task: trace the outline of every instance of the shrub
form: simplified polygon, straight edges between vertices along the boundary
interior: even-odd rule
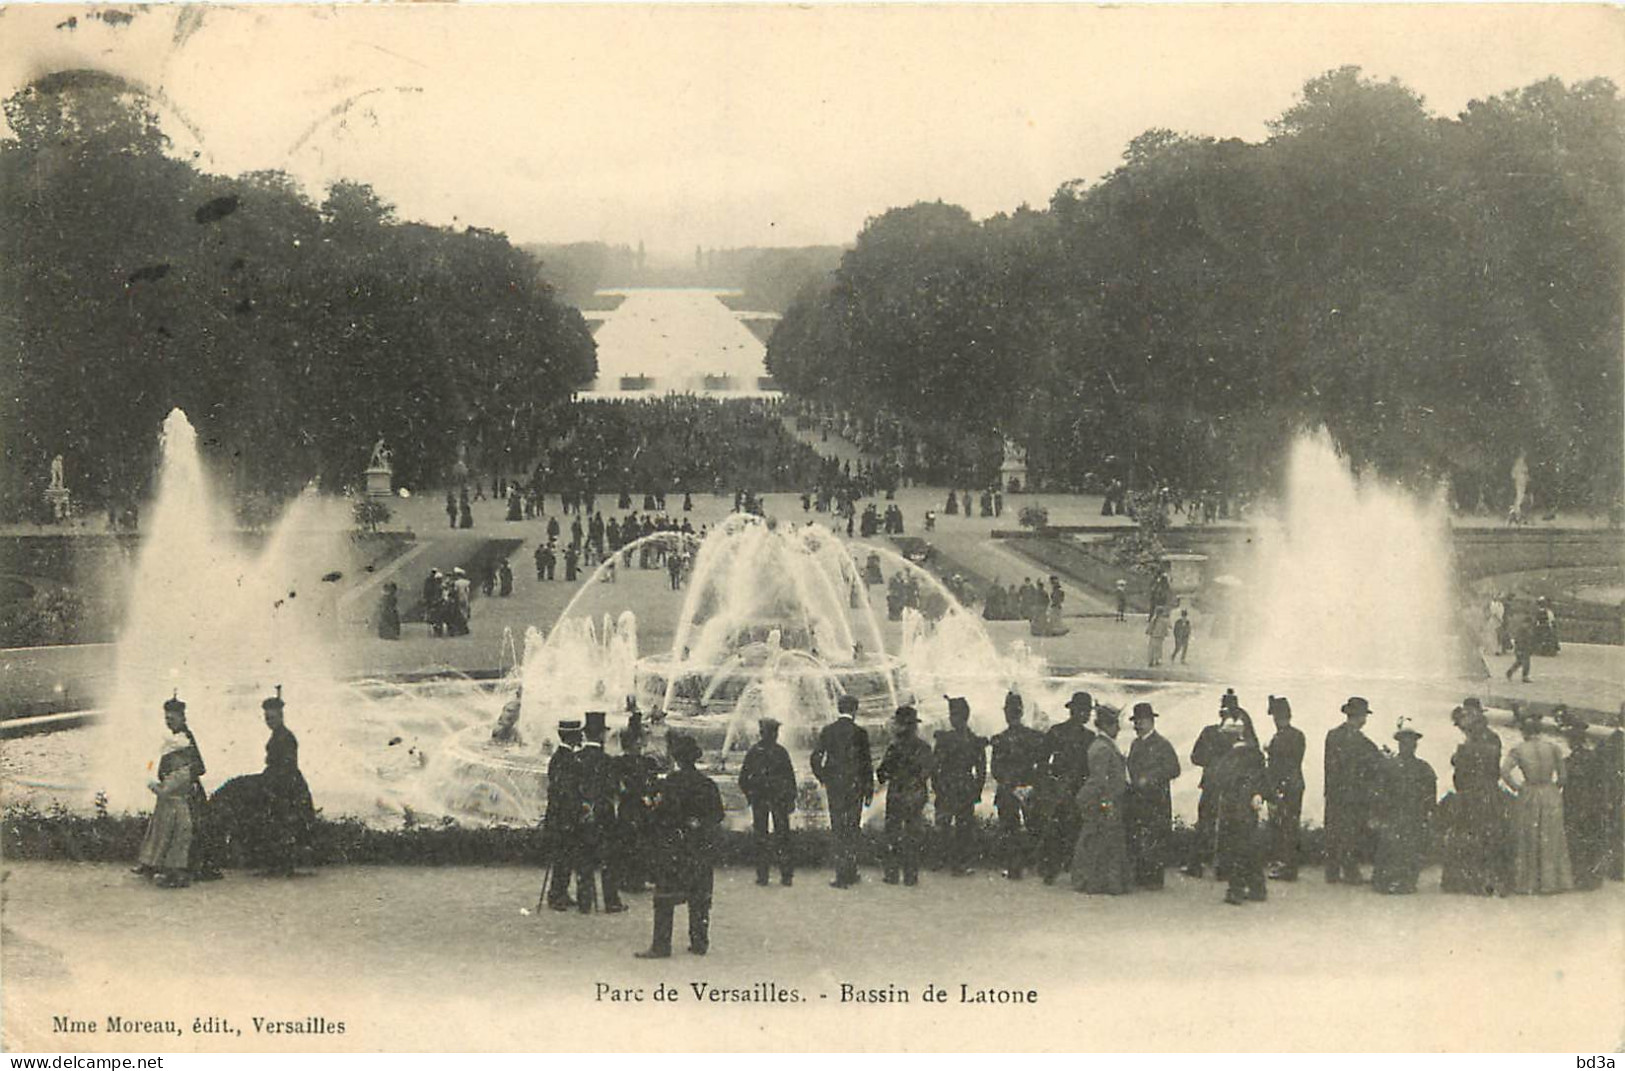
[[[387,524],[392,516],[392,512],[386,504],[369,498],[362,498],[355,501],[352,512],[355,524],[362,531],[368,533],[376,533],[382,525]]]
[[[1046,507],[1039,504],[1023,505],[1018,514],[1019,524],[1024,528],[1040,530],[1048,527],[1049,515]]]

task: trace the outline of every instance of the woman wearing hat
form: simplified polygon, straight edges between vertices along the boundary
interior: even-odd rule
[[[1525,739],[1512,747],[1501,764],[1501,778],[1515,797],[1512,809],[1513,870],[1511,891],[1522,894],[1564,892],[1574,885],[1564,826],[1562,789],[1565,779],[1565,763],[1560,747],[1542,736],[1539,714],[1519,712],[1517,726]]]
[[[298,740],[285,724],[285,706],[278,685],[277,694],[261,702],[264,720],[271,733],[266,745],[265,769],[260,777],[266,804],[266,841],[264,845],[269,871],[277,876],[292,876],[296,864],[310,846],[315,817],[311,792],[298,764]]]
[[[1566,835],[1576,888],[1586,890],[1600,888],[1606,878],[1608,809],[1606,756],[1590,741],[1588,722],[1562,708],[1556,719],[1570,751],[1564,763],[1566,777],[1562,791]]]
[[[1507,818],[1504,793],[1500,790],[1501,739],[1487,724],[1477,697],[1471,697],[1452,712],[1451,721],[1464,737],[1452,756],[1453,790],[1440,805],[1444,834],[1441,888],[1443,892],[1487,896],[1508,888],[1504,864]]]
[[[1379,837],[1376,859],[1372,875],[1372,887],[1379,892],[1393,894],[1415,893],[1428,841],[1428,827],[1437,799],[1437,777],[1430,765],[1416,755],[1416,748],[1422,735],[1408,719],[1401,718],[1394,735],[1400,753],[1385,761],[1383,787],[1378,823]]]
[[[1115,895],[1129,892],[1131,888],[1124,810],[1127,794],[1127,772],[1123,757],[1114,742],[1120,728],[1118,712],[1106,707],[1097,707],[1095,718],[1097,733],[1089,748],[1087,774],[1076,798],[1080,813],[1081,825],[1072,860],[1072,882],[1075,890],[1085,893]]]

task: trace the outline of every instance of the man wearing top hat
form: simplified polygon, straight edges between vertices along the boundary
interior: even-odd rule
[[[944,842],[944,854],[950,875],[961,876],[972,873],[969,862],[975,851],[975,829],[974,808],[981,798],[987,776],[987,740],[969,730],[970,707],[965,697],[950,697],[947,704],[951,729],[937,732],[932,775],[938,831]]]
[[[1381,782],[1383,762],[1379,749],[1362,731],[1371,711],[1368,700],[1354,695],[1340,708],[1347,721],[1327,733],[1324,752],[1325,836],[1326,878],[1328,883],[1362,884],[1366,881],[1359,870],[1359,859],[1371,821],[1374,799]]]
[[[597,901],[597,883],[602,882],[604,911],[611,914],[625,911],[616,883],[616,873],[610,857],[617,830],[615,807],[619,793],[617,770],[604,748],[608,717],[604,711],[589,711],[585,713],[584,740],[577,754],[577,775],[582,807],[576,854],[577,906],[582,913],[591,913]]]
[[[1271,858],[1274,865],[1268,874],[1271,880],[1296,881],[1297,875],[1302,804],[1305,787],[1302,765],[1306,749],[1306,739],[1303,733],[1291,724],[1292,713],[1288,699],[1283,696],[1269,696],[1268,711],[1277,728],[1266,749],[1271,823]]]
[[[1392,894],[1415,894],[1428,843],[1428,827],[1437,802],[1437,782],[1435,773],[1429,764],[1416,755],[1417,746],[1422,734],[1409,719],[1401,718],[1394,735],[1400,753],[1384,760],[1377,812],[1378,844],[1371,880],[1374,891]]]
[[[927,800],[933,761],[932,748],[916,734],[919,718],[915,708],[905,705],[897,708],[893,718],[894,736],[877,771],[878,782],[886,786],[885,827],[887,850],[884,879],[887,884],[898,884],[900,870],[902,883],[908,886],[917,885],[924,827],[923,810]]]
[[[792,886],[794,869],[791,848],[790,817],[795,808],[798,785],[792,761],[787,750],[778,742],[780,723],[772,718],[761,718],[758,723],[759,738],[748,751],[741,766],[738,781],[740,789],[752,809],[757,885],[769,885],[771,865],[776,861],[779,868],[781,886]]]
[[[1006,879],[1020,880],[1037,836],[1032,799],[1039,777],[1039,769],[1046,756],[1046,742],[1043,734],[1022,724],[1025,706],[1020,695],[1012,691],[1006,695],[1004,711],[1007,729],[991,737],[991,772],[996,783],[995,798]]]
[[[547,804],[544,820],[544,830],[551,868],[547,898],[548,906],[557,911],[564,911],[575,905],[569,894],[570,877],[576,872],[579,834],[583,815],[583,799],[580,786],[578,748],[582,741],[582,722],[576,718],[558,721],[559,746],[550,758],[547,773]]]
[[[709,925],[714,888],[714,867],[717,833],[724,819],[724,810],[717,784],[696,769],[702,753],[699,744],[688,734],[670,733],[667,738],[670,755],[677,768],[658,782],[654,817],[654,864],[656,883],[652,942],[648,950],[634,954],[639,958],[669,958],[677,903],[687,904],[690,953],[704,956],[709,950]]]
[[[812,770],[818,781],[825,786],[834,845],[835,877],[832,887],[845,889],[859,883],[856,853],[862,810],[872,801],[874,790],[873,759],[867,732],[854,721],[859,704],[855,696],[844,694],[838,699],[838,718],[822,729],[810,758]]]
[[[1097,735],[1087,725],[1095,705],[1089,692],[1078,691],[1067,701],[1068,718],[1049,729],[1045,737],[1045,805],[1040,808],[1046,812],[1040,848],[1040,868],[1045,884],[1053,884],[1057,877],[1069,864],[1079,833],[1081,817],[1075,797],[1086,779],[1088,768],[1088,752]]]
[[[1141,702],[1134,705],[1131,721],[1135,736],[1128,753],[1127,831],[1131,865],[1136,886],[1149,889],[1163,889],[1167,839],[1172,823],[1170,782],[1181,774],[1182,769],[1173,746],[1155,730],[1157,715],[1151,703]]]

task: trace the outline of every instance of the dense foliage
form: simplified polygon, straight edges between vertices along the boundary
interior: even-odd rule
[[[41,79],[4,102],[13,137],[0,143],[0,427],[5,428],[0,510],[13,517],[36,512],[52,455],[64,454],[69,484],[82,503],[119,507],[138,498],[151,471],[158,427],[171,406],[183,407],[240,491],[284,492],[318,475],[329,486],[355,480],[380,435],[392,445],[397,476],[413,486],[440,478],[466,443],[471,460],[530,456],[540,414],[596,374],[595,347],[580,313],[556,301],[538,279],[536,262],[497,233],[402,224],[365,185],[336,184],[318,205],[280,173],[214,176],[166,153],[168,143],[146,100],[110,76],[73,71]]]
[[[792,306],[768,346],[769,371],[791,390],[863,413],[882,412],[969,436],[995,430],[1026,442],[1034,477],[1051,486],[1080,486],[1091,472],[1192,488],[1257,486],[1279,465],[1285,440],[1298,427],[1324,423],[1355,462],[1418,481],[1448,478],[1461,505],[1505,508],[1512,495],[1511,466],[1526,453],[1537,503],[1606,506],[1620,493],[1622,251],[1625,247],[1625,126],[1615,85],[1603,79],[1567,86],[1553,79],[1471,105],[1457,118],[1434,118],[1410,89],[1344,68],[1313,79],[1261,144],[1148,132],[1130,143],[1122,165],[1099,183],[1067,182],[1044,211],[1024,208],[977,223],[963,209],[938,203],[892,209],[870,220],[830,281]]]

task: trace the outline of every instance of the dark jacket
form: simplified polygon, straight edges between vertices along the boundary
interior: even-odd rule
[[[739,772],[738,781],[741,792],[753,806],[769,806],[782,805],[794,810],[798,785],[792,761],[787,750],[778,742],[759,741],[748,750]]]
[[[1275,733],[1267,747],[1267,774],[1273,796],[1278,799],[1301,793],[1304,789],[1302,765],[1306,749],[1306,738],[1301,731],[1289,724]]]
[[[1069,718],[1051,728],[1046,735],[1048,773],[1060,783],[1067,799],[1074,796],[1085,780],[1088,768],[1088,750],[1097,735],[1083,721]]]
[[[887,814],[920,809],[926,803],[933,762],[932,748],[915,734],[891,742],[877,772],[878,782],[888,786],[886,804]]]
[[[867,732],[849,717],[840,717],[821,730],[810,760],[813,774],[831,795],[848,802],[871,799],[874,791],[873,761]]]
[[[1210,784],[1210,766],[1231,748],[1231,741],[1216,724],[1210,724],[1202,729],[1193,747],[1191,758],[1192,764],[1204,770],[1198,786],[1202,789],[1207,789]]]
[[[967,728],[963,730],[937,731],[932,774],[932,781],[939,807],[955,807],[973,804],[981,796],[987,776],[987,741]]]
[[[1375,801],[1382,781],[1383,757],[1377,746],[1352,724],[1347,722],[1327,732],[1324,759],[1324,789],[1327,806],[1337,809],[1366,809]]]
[[[1047,757],[1047,742],[1043,733],[1023,725],[1015,725],[993,736],[991,740],[991,770],[993,778],[999,785],[1011,788],[1036,784],[1040,770]]]

